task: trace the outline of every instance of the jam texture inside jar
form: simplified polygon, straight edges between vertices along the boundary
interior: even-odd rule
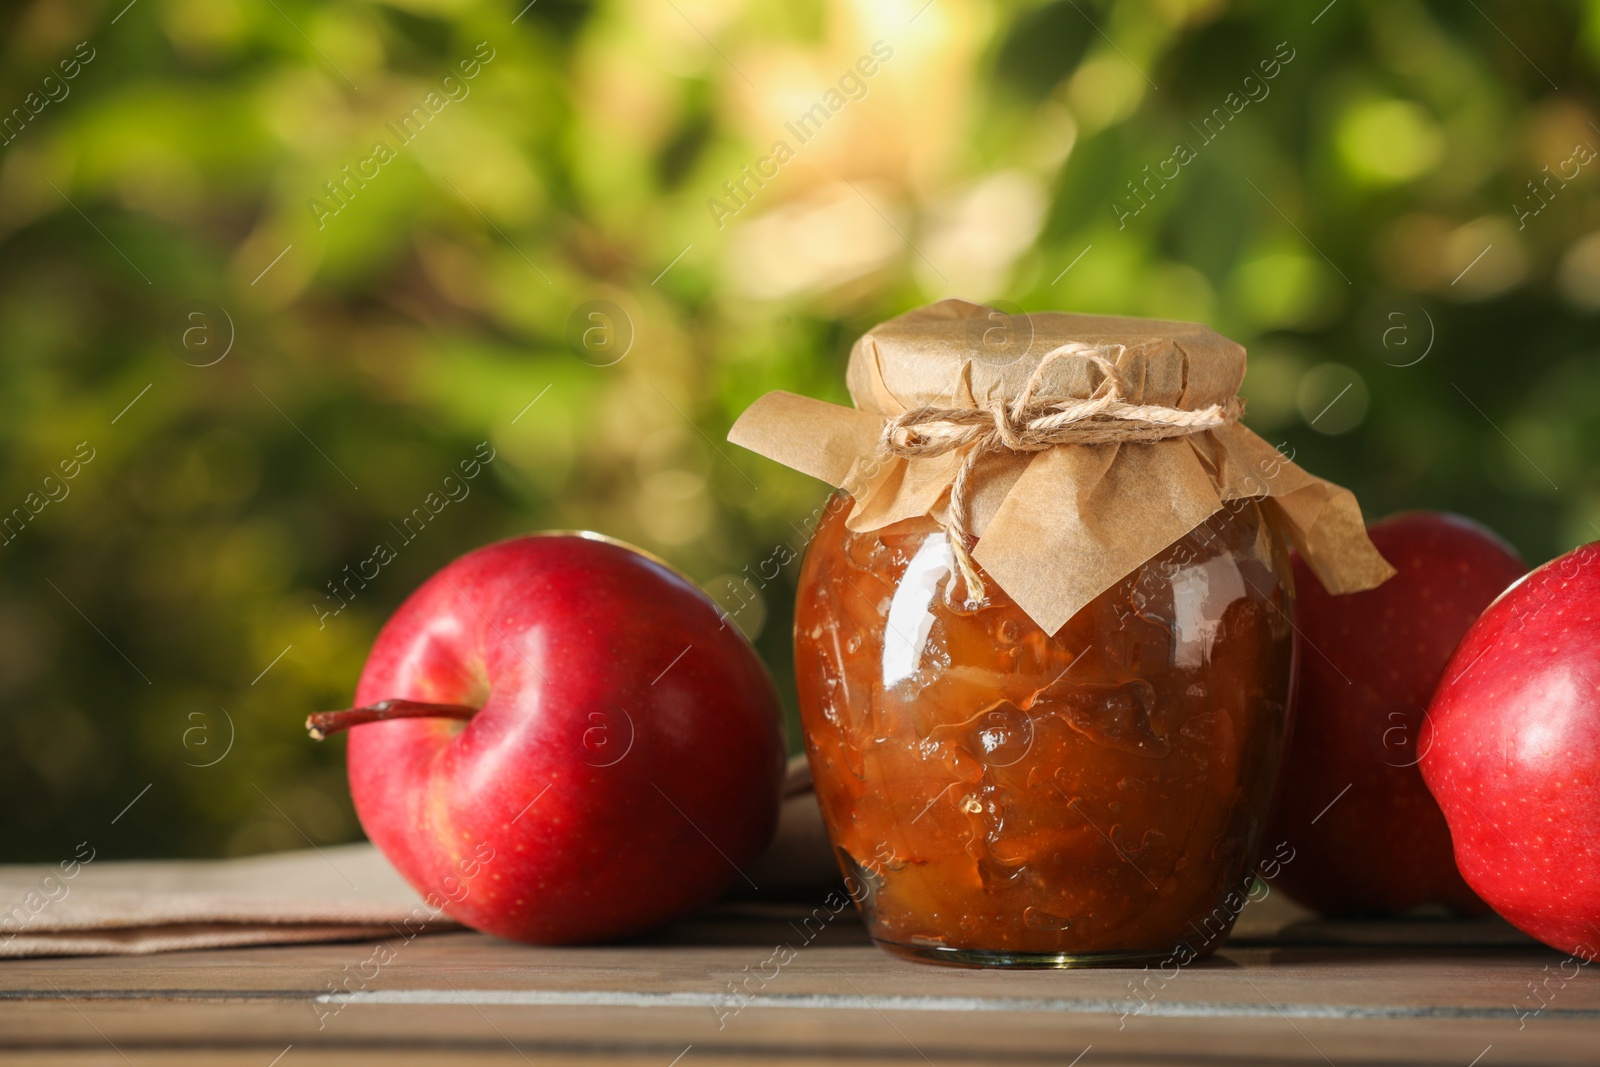
[[[1292,587],[1284,543],[1255,500],[1236,500],[1079,610],[1056,634],[1046,633],[991,581],[982,602],[969,606],[946,533],[929,520],[912,520],[860,534],[845,527],[852,499],[842,491],[830,501],[803,563],[796,613],[796,662],[804,736],[822,809],[842,869],[862,886],[858,899],[875,941],[898,954],[963,964],[1069,966],[1165,959],[1182,945],[1190,958],[1211,952],[1225,939],[1252,876],[1286,738],[1294,651],[1290,619]]]

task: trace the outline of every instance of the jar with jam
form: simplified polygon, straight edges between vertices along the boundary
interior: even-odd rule
[[[756,401],[729,439],[841,487],[813,517],[794,610],[796,666],[804,740],[823,817],[846,883],[878,945],[909,958],[964,965],[1084,966],[1196,959],[1222,945],[1253,880],[1289,730],[1295,656],[1290,541],[1331,593],[1373,587],[1393,573],[1368,540],[1350,493],[1311,476],[1238,423],[1244,350],[1200,325],[1047,313],[1014,316],[951,300],[879,325],[854,346],[848,375],[854,410],[781,393]]]
[[[956,592],[960,582],[945,531],[914,522],[859,535],[845,528],[846,505],[835,501],[818,527],[803,565],[796,608],[795,645],[803,729],[818,799],[838,857],[877,943],[897,953],[958,963],[1079,964],[1163,959],[1185,942],[1198,954],[1220,945],[1251,875],[1286,738],[1292,665],[1291,580],[1284,545],[1253,502],[1220,514],[1096,598],[1055,634],[1045,633],[991,583],[987,600],[969,607]]]

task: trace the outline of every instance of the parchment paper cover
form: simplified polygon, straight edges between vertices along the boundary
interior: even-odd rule
[[[979,539],[972,558],[1045,631],[1052,634],[1094,598],[1232,501],[1260,498],[1269,520],[1287,535],[1326,588],[1335,595],[1373,588],[1395,573],[1368,539],[1358,504],[1351,492],[1307,473],[1239,422],[1164,441],[1060,445],[1034,453],[991,452],[974,468],[970,528]],[[1017,396],[1046,353],[1071,340],[1106,347],[1130,389],[1128,402],[1195,409],[1235,397],[1245,375],[1245,349],[1202,324],[1048,312],[1014,316],[953,298],[890,319],[862,336],[853,347],[846,376],[855,409],[783,392],[768,393],[742,414],[728,440],[848,491],[855,501],[846,526],[862,533],[915,517],[948,522],[949,488],[966,451],[906,459],[881,451],[879,441],[886,420],[920,406],[975,407]],[[1088,398],[1102,373],[1086,360],[1068,359],[1051,364],[1039,395]]]

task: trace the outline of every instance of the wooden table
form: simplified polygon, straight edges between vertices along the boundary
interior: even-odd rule
[[[693,1067],[697,1064],[1047,1064],[1082,1067],[1111,1064],[1436,1064],[1445,1067],[1600,1063],[1600,972],[1561,963],[1564,958],[1495,923],[1291,924],[1273,929],[1249,921],[1219,954],[1163,980],[1156,971],[979,971],[904,963],[872,947],[851,912],[803,926],[809,907],[734,903],[650,941],[623,946],[556,949],[509,944],[466,932],[387,942],[189,952],[147,957],[18,960],[0,964],[0,1061],[9,1064],[215,1064],[281,1067],[355,1063],[590,1064]],[[781,967],[773,951],[784,944],[797,950]]]

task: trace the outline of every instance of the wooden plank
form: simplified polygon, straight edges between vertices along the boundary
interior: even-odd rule
[[[537,1062],[588,1062],[633,1056],[664,1064],[692,1045],[696,1061],[806,1058],[884,1062],[1064,1064],[1083,1052],[1085,1064],[1148,1061],[1192,1064],[1449,1064],[1594,1064],[1594,1026],[1551,1019],[1518,1032],[1514,1023],[1467,1020],[1366,1021],[1268,1018],[1142,1018],[1119,1031],[1114,1016],[1062,1017],[1033,1012],[996,1013],[977,1020],[930,1013],[751,1009],[722,1032],[700,1011],[682,1008],[560,1009],[374,1006],[348,1009],[329,1030],[316,1031],[303,1004],[218,1003],[78,1002],[74,1005],[38,1004],[24,1017],[1,1013],[9,1064],[22,1052],[50,1049],[163,1057],[178,1049],[240,1052],[262,1066],[291,1043],[299,1057],[311,1051],[384,1054],[429,1048],[469,1057],[500,1055],[508,1050]]]
[[[1363,930],[1354,944],[1246,942],[1166,977],[1156,970],[977,971],[908,964],[873,948],[847,912],[807,939],[802,911],[756,910],[707,918],[650,941],[607,947],[539,948],[461,932],[374,944],[299,946],[130,957],[18,960],[0,966],[0,1046],[6,1063],[246,1063],[262,1067],[293,1044],[280,1067],[323,1061],[404,1063],[412,1053],[474,1063],[667,1064],[692,1045],[681,1067],[700,1062],[1019,1064],[1119,1063],[1272,1064],[1593,1064],[1600,1031],[1600,980],[1584,972],[1560,986],[1560,955],[1484,928],[1431,928],[1449,944],[1404,944],[1420,936],[1412,923],[1385,938]],[[771,963],[780,944],[797,949],[786,965]],[[1546,990],[1542,1012],[1528,983]]]

